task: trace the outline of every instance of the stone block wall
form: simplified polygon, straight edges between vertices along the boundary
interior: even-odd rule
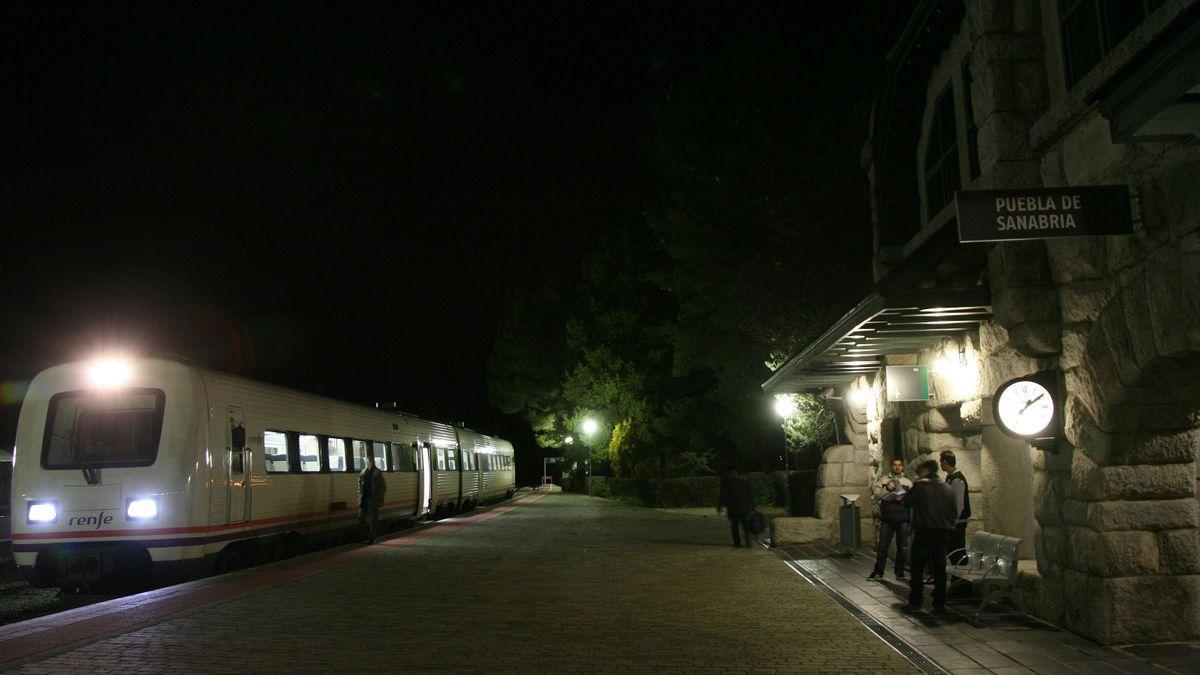
[[[1103,64],[1068,92],[1061,80],[1056,1],[1048,0],[968,0],[966,22],[975,85],[972,91],[982,171],[979,188],[1128,184],[1135,194],[1135,234],[1123,237],[1094,237],[1006,243],[990,247],[987,270],[995,320],[980,329],[981,389],[987,396],[1007,379],[1054,367],[1064,372],[1066,441],[1055,454],[1032,449],[997,432],[988,419],[989,402],[984,398],[981,469],[985,481],[1005,486],[985,489],[986,527],[1016,535],[1022,527],[1031,530],[1038,571],[1021,582],[1035,614],[1104,643],[1199,639],[1200,635],[1200,525],[1196,485],[1197,424],[1200,420],[1200,157],[1200,149],[1169,143],[1111,144],[1108,120],[1080,101],[1117,68]],[[1135,53],[1140,35],[1135,31],[1117,52]]]

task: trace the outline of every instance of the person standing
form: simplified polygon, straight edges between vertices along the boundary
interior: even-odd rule
[[[903,609],[907,611],[916,611],[922,607],[926,566],[930,567],[934,583],[933,604],[935,612],[944,612],[946,596],[946,558],[948,542],[954,531],[958,513],[951,488],[945,483],[938,479],[938,463],[932,459],[922,462],[917,468],[918,479],[914,484],[904,502],[910,513],[910,521],[915,532],[912,547],[912,565],[908,603]]]
[[[745,478],[738,475],[736,469],[722,477],[717,507],[718,514],[725,508],[730,522],[733,546],[738,548],[741,544],[741,533],[745,534],[747,548],[752,546],[753,536],[749,530],[749,516],[754,510],[756,505],[750,484]]]
[[[940,453],[940,465],[942,470],[947,473],[945,482],[953,492],[958,516],[954,532],[949,543],[950,561],[955,564],[959,563],[965,555],[967,523],[971,515],[971,510],[969,496],[969,485],[964,475],[956,469],[956,457],[952,451],[947,450]]]
[[[899,458],[894,458],[891,462],[891,473],[883,484],[874,488],[874,496],[878,506],[880,524],[876,559],[874,569],[867,579],[882,579],[886,564],[888,552],[892,538],[896,537],[896,554],[894,568],[896,579],[900,581],[905,580],[905,570],[907,559],[909,524],[909,512],[903,503],[912,484],[903,474],[904,462]]]
[[[379,512],[383,504],[386,491],[386,482],[382,472],[375,465],[374,457],[368,454],[365,465],[358,478],[359,511],[358,515],[359,523],[365,526],[368,544],[374,544],[378,528]]]

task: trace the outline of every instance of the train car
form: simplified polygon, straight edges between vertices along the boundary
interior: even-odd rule
[[[510,496],[514,489],[511,444],[469,430],[269,385],[171,360],[145,358],[68,363],[45,370],[32,381],[21,409],[14,452],[11,506],[13,561],[34,586],[90,587],[127,577],[163,581],[196,576],[269,549],[294,547],[305,540],[334,540],[357,527],[357,475],[370,455],[385,474],[388,489],[380,520],[415,520],[452,514],[477,504]]]

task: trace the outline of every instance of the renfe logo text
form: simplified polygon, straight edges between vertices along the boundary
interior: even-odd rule
[[[97,530],[103,525],[110,524],[113,520],[113,516],[105,511],[100,511],[98,514],[86,516],[79,516],[71,517],[68,521],[68,526],[88,526]]]

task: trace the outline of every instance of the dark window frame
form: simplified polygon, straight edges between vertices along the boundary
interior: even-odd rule
[[[964,116],[966,124],[966,135],[970,181],[978,178],[981,174],[978,144],[978,127],[974,115],[971,87],[973,83],[973,76],[970,65],[969,55],[962,63],[960,77],[962,83]]]
[[[1163,4],[1164,0],[1059,0],[1059,25],[1062,44],[1063,72],[1066,89],[1070,90],[1108,56],[1122,40]],[[1117,21],[1118,6],[1125,10],[1136,9],[1141,14],[1135,21],[1119,26]],[[1088,55],[1086,61],[1078,63],[1072,55],[1078,44],[1085,44],[1094,49],[1094,55]]]
[[[954,200],[953,192],[962,187],[962,182],[957,125],[957,108],[954,98],[954,83],[951,79],[933,101],[933,111],[927,133],[924,172],[926,222],[931,221]],[[935,205],[931,188],[936,182],[940,197]],[[954,139],[949,145],[942,145],[944,139]],[[945,127],[947,122],[952,126],[948,131]]]
[[[151,466],[156,462],[159,449],[162,443],[162,434],[165,412],[165,391],[157,388],[138,387],[114,390],[121,393],[154,395],[155,399],[155,409],[156,421],[153,435],[154,439],[153,450],[148,460],[141,460],[134,462],[119,462],[89,463],[87,468],[123,468]],[[53,436],[52,431],[58,404],[62,399],[97,395],[95,390],[85,389],[55,393],[47,403],[47,415],[44,430],[40,464],[44,470],[78,470],[82,467],[77,463],[69,466],[47,464],[50,443]]]

